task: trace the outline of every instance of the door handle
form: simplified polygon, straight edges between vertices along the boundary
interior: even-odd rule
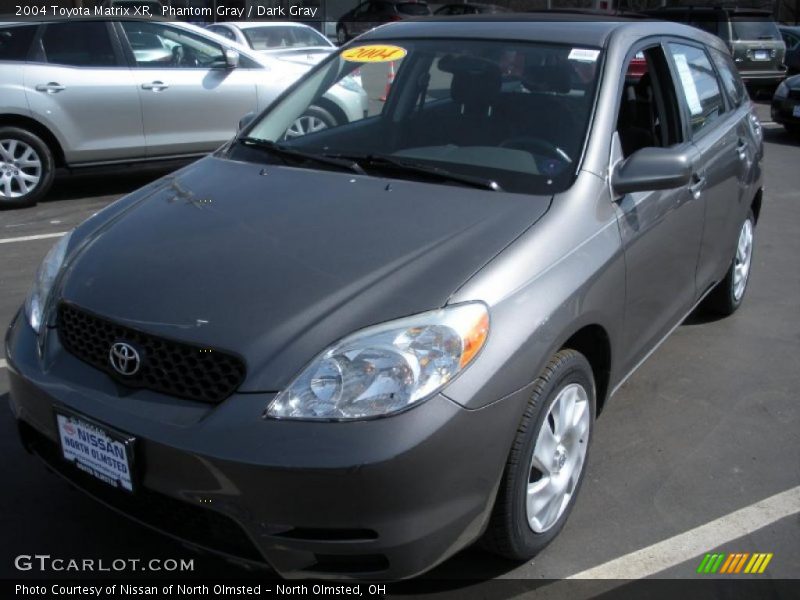
[[[741,139],[740,139],[736,147],[737,153],[740,160],[744,161],[747,157],[747,142]]]
[[[706,183],[706,177],[695,173],[692,177],[692,183],[689,187],[689,190],[694,198],[698,199],[701,195]]]
[[[146,83],[142,84],[142,89],[151,90],[155,92],[159,92],[168,88],[168,85],[161,81],[152,81],[154,82]]]
[[[46,84],[39,84],[35,86],[36,91],[45,92],[51,94],[57,93],[66,89],[65,86],[61,85],[56,82],[50,82]]]

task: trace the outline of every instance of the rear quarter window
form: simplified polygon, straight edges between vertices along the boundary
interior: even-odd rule
[[[27,59],[38,25],[31,25],[29,26],[20,26],[16,27],[0,28],[0,61],[24,61]]]

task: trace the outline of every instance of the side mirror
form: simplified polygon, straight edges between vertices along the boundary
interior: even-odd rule
[[[238,126],[238,130],[241,131],[255,119],[256,113],[251,111],[243,116],[239,121]]]
[[[240,56],[239,52],[231,48],[225,48],[224,51],[225,62],[226,68],[231,69],[238,68],[240,60]]]
[[[617,164],[611,176],[611,185],[614,192],[619,195],[623,195],[634,192],[649,191],[677,188],[687,184],[691,180],[692,168],[687,152],[671,148],[647,147],[635,152],[625,160]]]

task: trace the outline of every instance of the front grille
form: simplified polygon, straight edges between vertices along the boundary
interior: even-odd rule
[[[162,338],[111,322],[67,303],[60,303],[57,324],[59,338],[65,349],[80,359],[112,376],[117,381],[129,387],[144,388],[187,399],[210,403],[219,403],[233,393],[243,381],[246,371],[244,363],[240,358],[226,352]],[[124,342],[134,347],[140,355],[140,368],[132,375],[121,375],[112,368],[109,358],[111,347],[115,342]]]
[[[25,447],[36,454],[54,471],[104,504],[144,524],[195,545],[211,550],[249,561],[266,564],[263,557],[243,529],[234,521],[221,513],[187,503],[140,486],[131,494],[116,489],[79,470],[60,456],[58,445],[26,423],[20,420],[19,425],[21,438]]]

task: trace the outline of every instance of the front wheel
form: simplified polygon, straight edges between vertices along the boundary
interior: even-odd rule
[[[743,301],[749,279],[752,261],[754,243],[755,219],[751,210],[740,229],[734,258],[723,280],[719,282],[709,295],[705,303],[705,307],[712,312],[722,316],[728,316],[734,313],[740,306]]]
[[[16,208],[34,205],[48,190],[52,184],[54,173],[54,160],[51,150],[38,136],[24,129],[13,127],[0,127],[0,208]]]
[[[595,413],[595,387],[591,367],[583,354],[566,348],[553,357],[537,380],[518,429],[507,463],[488,528],[481,542],[489,551],[514,560],[527,560],[533,557],[555,538],[564,525],[573,506],[583,478]]]

